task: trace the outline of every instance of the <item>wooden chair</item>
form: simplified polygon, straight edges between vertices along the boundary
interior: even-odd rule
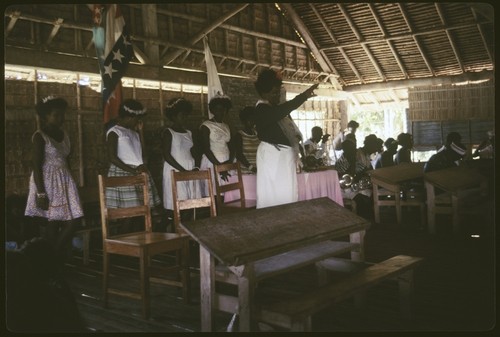
[[[150,311],[150,280],[155,280],[161,283],[182,287],[184,300],[188,304],[190,300],[190,277],[187,263],[189,256],[189,240],[186,234],[152,232],[151,212],[149,207],[148,184],[147,174],[143,173],[135,176],[111,177],[98,176],[102,227],[103,247],[103,297],[104,307],[106,307],[109,292],[110,293],[142,300],[142,316],[148,319]],[[140,292],[138,293],[109,288],[110,254],[130,256],[139,258],[140,266]],[[120,186],[142,186],[143,200],[143,205],[125,208],[107,208],[105,193],[107,187],[117,187]],[[134,217],[144,217],[144,231],[124,234],[110,235],[109,220],[122,219]],[[177,253],[177,262],[175,266],[166,267],[152,266],[151,257],[158,254],[171,252]],[[153,279],[153,272],[176,272],[181,280],[170,280],[157,278]]]
[[[195,210],[202,207],[208,207],[210,211],[210,217],[215,217],[216,213],[215,200],[213,190],[211,174],[210,170],[196,171],[189,171],[179,172],[172,170],[171,172],[173,209],[174,215],[174,224],[176,232],[180,234],[185,234],[185,231],[180,227],[181,219],[181,211],[186,210]],[[178,197],[177,183],[180,182],[194,181],[192,180],[203,181],[207,184],[209,195],[204,197],[180,200]],[[196,217],[196,213],[194,213],[194,220]]]
[[[215,165],[214,168],[216,191],[217,209],[219,214],[248,210],[249,209],[256,209],[256,200],[246,199],[244,189],[240,164],[239,162],[229,163]],[[237,180],[226,183],[220,181],[219,177],[220,173],[226,171],[231,171],[236,172],[236,176]],[[236,199],[229,202],[224,202],[223,194],[230,191],[239,191],[239,199]]]

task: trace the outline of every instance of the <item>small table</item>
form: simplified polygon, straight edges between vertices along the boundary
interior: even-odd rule
[[[239,212],[190,222],[181,225],[200,245],[200,275],[202,331],[211,331],[213,327],[213,312],[217,298],[215,290],[215,257],[237,276],[238,292],[238,307],[240,331],[249,331],[252,318],[254,290],[258,280],[257,269],[262,260],[279,260],[278,256],[309,247],[313,249],[319,245],[327,244],[329,240],[349,236],[352,246],[351,259],[364,261],[364,236],[369,222],[346,209],[330,199],[326,197],[247,211],[243,215]],[[304,263],[295,262],[292,258],[291,264],[295,263],[296,268],[303,267]],[[279,262],[270,274],[275,275],[280,268]],[[290,271],[295,266],[291,266],[282,272]]]
[[[473,188],[477,188],[487,194],[487,180],[485,176],[481,175],[477,169],[461,166],[457,167],[430,172],[424,174],[424,178],[427,194],[428,220],[429,232],[435,235],[435,214],[440,211],[440,207],[436,207],[436,188],[448,193],[451,198],[451,212],[446,212],[452,214],[453,229],[456,234],[459,229],[459,225],[458,204],[464,192]]]
[[[343,207],[343,200],[337,170],[331,169],[313,172],[304,172],[297,174],[299,201],[323,197],[328,197]],[[256,200],[256,174],[243,174],[242,176],[245,193],[245,198],[251,200]],[[224,199],[226,203],[240,198],[238,191],[231,191],[224,194]],[[230,177],[228,182],[236,181],[234,177]]]
[[[380,206],[385,205],[394,205],[396,209],[397,223],[401,225],[402,216],[401,205],[408,205],[419,206],[424,205],[422,200],[415,202],[410,200],[402,201],[400,197],[401,187],[403,183],[411,180],[415,180],[423,177],[424,162],[418,162],[414,163],[403,163],[394,166],[376,169],[368,172],[371,178],[373,189],[374,210],[375,222],[380,223]],[[394,193],[395,199],[394,201],[379,200],[379,187],[383,187],[392,193]]]

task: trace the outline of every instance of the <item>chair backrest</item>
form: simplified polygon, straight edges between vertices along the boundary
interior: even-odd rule
[[[146,173],[142,173],[134,176],[106,177],[98,174],[99,194],[103,239],[109,238],[109,220],[129,218],[143,216],[144,220],[145,232],[152,232],[151,213],[149,204],[148,181],[148,177]],[[106,204],[106,188],[113,188],[115,187],[121,187],[142,188],[142,197],[143,201],[142,205],[132,207],[120,208],[108,208]]]
[[[232,163],[227,163],[216,165],[214,166],[215,176],[216,194],[217,204],[222,206],[224,202],[223,201],[223,193],[231,191],[238,190],[240,195],[240,199],[232,199],[232,203],[239,201],[241,205],[241,209],[246,207],[245,200],[245,196],[241,170],[240,163],[238,162],[234,162]],[[236,172],[236,182],[233,174],[230,179],[230,182],[221,182],[219,177],[220,173],[225,171],[229,171]]]
[[[174,215],[174,224],[176,232],[181,234],[186,232],[180,227],[181,217],[181,210],[194,209],[204,207],[209,207],[211,217],[216,217],[215,199],[213,190],[211,172],[210,170],[194,171],[189,171],[179,172],[172,170],[171,172],[173,209]],[[178,195],[177,182],[186,182],[188,181],[195,181],[204,182],[208,189],[208,196],[201,196],[196,198],[179,200]]]

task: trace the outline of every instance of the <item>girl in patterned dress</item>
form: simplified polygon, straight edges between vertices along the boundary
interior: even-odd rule
[[[200,127],[201,143],[203,151],[203,155],[201,161],[200,170],[212,169],[212,174],[213,186],[215,191],[215,176],[213,166],[223,163],[231,163],[234,159],[234,154],[231,146],[230,148],[231,135],[229,126],[224,121],[225,117],[232,105],[230,98],[226,96],[218,96],[212,98],[209,103],[209,110],[215,117],[202,123]],[[220,179],[227,181],[230,174],[229,172],[221,172]],[[208,188],[206,185],[203,190],[206,196],[208,193]]]
[[[142,118],[146,115],[146,110],[139,101],[129,99],[122,102],[119,111],[117,123],[107,131],[107,146],[110,165],[108,172],[108,177],[117,176],[128,176],[137,175],[143,172],[148,173],[150,207],[154,207],[160,205],[161,201],[154,183],[148,170],[144,163],[144,148],[143,125]],[[106,188],[106,203],[108,208],[121,208],[138,206],[142,204],[142,189],[130,186],[118,187]]]
[[[68,105],[64,99],[48,96],[36,105],[36,112],[40,118],[41,128],[34,133],[32,138],[33,146],[33,171],[30,177],[28,198],[25,212],[26,216],[47,218],[48,222],[46,230],[46,239],[53,244],[55,251],[62,260],[66,257],[66,249],[69,245],[83,213],[76,183],[72,177],[69,167],[68,158],[71,149],[69,137],[62,127],[64,120],[64,115]]]
[[[186,117],[192,110],[192,104],[184,98],[175,98],[169,101],[165,111],[165,115],[169,120],[173,122],[172,126],[164,130],[162,136],[162,150],[164,159],[163,174],[163,205],[166,210],[173,210],[171,170],[182,171],[199,170],[199,156],[194,153],[193,140],[191,131],[185,128]],[[189,199],[201,197],[201,189],[198,181],[178,182],[177,190],[179,199]]]
[[[237,133],[235,137],[236,158],[242,163],[242,173],[248,174],[257,173],[256,158],[257,149],[260,143],[255,128],[254,107],[248,106],[241,110],[239,116],[244,128]]]

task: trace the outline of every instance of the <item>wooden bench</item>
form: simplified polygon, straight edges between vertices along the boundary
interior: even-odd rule
[[[256,261],[254,265],[254,273],[255,281],[260,281],[285,273],[289,271],[309,265],[319,261],[327,259],[333,256],[339,256],[343,254],[351,252],[354,254],[359,250],[360,244],[356,243],[329,240],[315,245],[304,247],[284,253],[260,260]],[[238,314],[238,297],[220,293],[214,293],[216,303],[215,307],[222,311],[235,314]],[[216,266],[215,271],[216,281],[224,283],[237,285],[238,281],[237,276],[226,266],[221,264]]]
[[[422,262],[422,258],[402,255],[398,255],[382,262],[370,265],[364,268],[358,268],[359,264],[351,265],[353,273],[341,279],[313,289],[290,298],[262,304],[256,313],[257,320],[272,325],[296,331],[311,331],[311,319],[312,315],[331,305],[363,292],[367,289],[376,285],[385,280],[397,278],[399,286],[401,308],[405,316],[410,316],[410,298],[413,286],[413,269]],[[338,260],[326,260],[321,264],[325,268],[336,268],[332,262]]]

